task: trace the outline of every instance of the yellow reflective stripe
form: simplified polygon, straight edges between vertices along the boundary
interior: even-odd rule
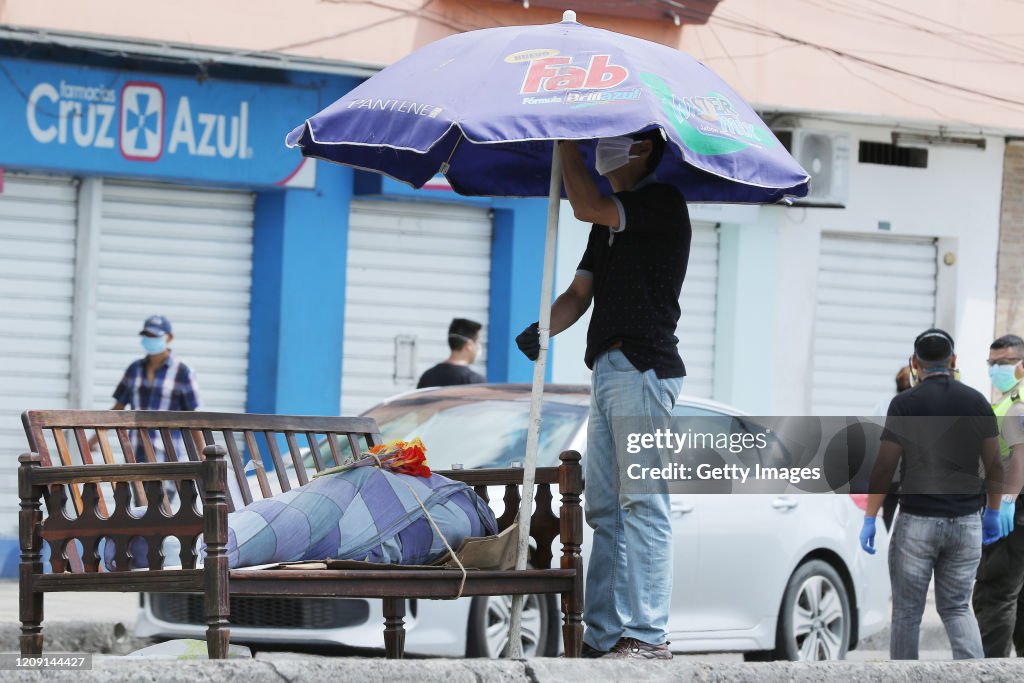
[[[993,409],[996,416],[999,432],[999,439],[1000,453],[1003,458],[1008,458],[1010,454],[1010,449],[1002,435],[1002,427],[1003,419],[1012,405],[1020,399],[1019,393],[1015,391],[1007,396],[998,404],[993,404]]]

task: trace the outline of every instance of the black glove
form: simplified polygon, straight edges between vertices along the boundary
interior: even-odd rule
[[[531,361],[536,361],[539,355],[540,349],[539,323],[535,322],[529,326],[519,335],[515,339],[517,345],[521,352]]]

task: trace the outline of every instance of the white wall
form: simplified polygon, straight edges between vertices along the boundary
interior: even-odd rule
[[[928,168],[920,169],[857,163],[856,150],[860,139],[889,143],[891,128],[806,120],[801,123],[808,128],[844,130],[851,134],[852,157],[848,203],[845,209],[821,209],[766,207],[761,213],[766,224],[773,215],[777,228],[778,250],[777,277],[774,282],[776,312],[772,360],[777,380],[770,388],[774,413],[797,414],[809,412],[811,339],[813,331],[818,242],[822,231],[939,238],[939,258],[951,251],[956,259],[953,266],[939,265],[936,321],[954,336],[963,380],[987,395],[990,389],[984,363],[994,330],[996,262],[1004,140],[988,136],[986,149],[929,146]],[[909,357],[913,340],[907,341]],[[887,222],[890,230],[879,230]]]
[[[586,334],[591,314],[589,309],[575,325],[554,338],[552,356],[552,381],[556,383],[590,384],[590,372],[583,361],[586,344]],[[557,244],[555,290],[556,296],[566,289],[572,281],[577,267],[586,247],[591,226],[576,219],[568,202],[563,200],[560,207],[558,240]]]

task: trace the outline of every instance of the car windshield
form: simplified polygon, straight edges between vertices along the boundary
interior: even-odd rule
[[[522,463],[525,457],[527,430],[530,405],[528,400],[467,400],[454,398],[432,399],[427,396],[394,402],[373,409],[366,414],[376,419],[384,440],[421,438],[427,449],[427,459],[431,469],[444,470],[458,464],[467,469],[510,467],[514,461]],[[558,455],[569,446],[586,417],[586,406],[546,401],[543,406],[537,466],[558,466]]]

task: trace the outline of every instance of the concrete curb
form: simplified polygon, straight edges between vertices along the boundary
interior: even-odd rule
[[[717,664],[676,661],[610,661],[543,659],[529,661],[463,660],[416,660],[396,661],[350,658],[317,658],[229,661],[173,660],[97,657],[91,671],[27,671],[5,672],[4,681],[103,683],[111,681],[178,683],[218,683],[222,681],[284,681],[288,683],[320,683],[324,681],[359,681],[363,683],[520,683],[579,683],[583,681],[617,681],[754,683],[772,682],[801,683],[856,680],[871,683],[878,681],[937,683],[955,682],[1017,682],[1024,678],[1024,660],[987,660],[968,662],[918,662],[797,664],[789,663],[755,664]]]

